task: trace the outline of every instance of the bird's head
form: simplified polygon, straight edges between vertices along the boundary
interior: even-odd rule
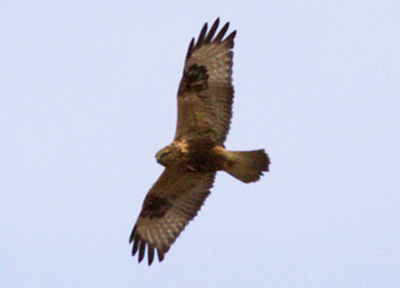
[[[165,167],[170,166],[178,165],[185,161],[185,154],[187,154],[186,148],[183,144],[174,142],[170,145],[167,146],[159,151],[156,155],[157,162]]]
[[[171,150],[172,150],[170,146],[167,146],[159,151],[156,155],[157,162],[164,166],[168,166],[168,163],[170,163],[172,159],[172,155]]]

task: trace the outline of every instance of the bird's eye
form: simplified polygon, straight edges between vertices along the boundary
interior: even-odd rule
[[[163,158],[169,155],[170,153],[170,151],[164,151],[166,152],[162,153],[161,157]]]

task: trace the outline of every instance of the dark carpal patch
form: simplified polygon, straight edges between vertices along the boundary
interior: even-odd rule
[[[169,209],[171,206],[167,199],[158,197],[154,195],[149,194],[146,198],[144,204],[140,217],[160,218],[165,215],[165,214]]]
[[[209,76],[207,72],[207,70],[205,66],[199,66],[196,64],[194,64],[184,73],[180,89],[186,91],[199,91],[207,88],[208,86],[208,80]]]

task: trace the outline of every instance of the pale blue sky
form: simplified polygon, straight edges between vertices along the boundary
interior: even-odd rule
[[[91,1],[2,1],[0,5],[0,229],[0,287],[374,287],[400,287],[400,5],[397,1]],[[205,22],[213,22],[217,17],[238,31],[234,51],[234,80],[235,90],[234,117],[226,146],[232,150],[265,148],[272,160],[271,171],[259,183],[246,185],[223,173],[218,174],[212,193],[196,219],[183,232],[161,263],[155,263],[150,267],[130,256],[129,236],[147,191],[163,170],[154,159],[155,153],[173,139],[176,120],[176,93],[189,40],[197,35]]]

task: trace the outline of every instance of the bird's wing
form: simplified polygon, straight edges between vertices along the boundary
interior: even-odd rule
[[[165,254],[188,223],[191,220],[195,217],[209,194],[215,178],[215,172],[193,172],[186,169],[166,168],[160,177],[150,190],[145,199],[140,214],[131,234],[130,241],[133,245],[132,256],[139,252],[139,263],[143,260],[145,253],[146,245],[148,252],[148,263],[151,264],[154,258],[154,252],[157,250],[159,261],[163,260]]]
[[[175,139],[196,140],[200,138],[207,139],[216,144],[222,145],[225,140],[228,133],[232,116],[232,107],[234,91],[232,83],[232,77],[233,55],[232,49],[234,45],[235,31],[225,38],[224,37],[229,27],[229,23],[226,23],[220,31],[216,34],[219,24],[218,18],[207,33],[207,22],[200,33],[196,43],[193,37],[188,49],[183,75],[180,84],[178,94],[178,118]]]

